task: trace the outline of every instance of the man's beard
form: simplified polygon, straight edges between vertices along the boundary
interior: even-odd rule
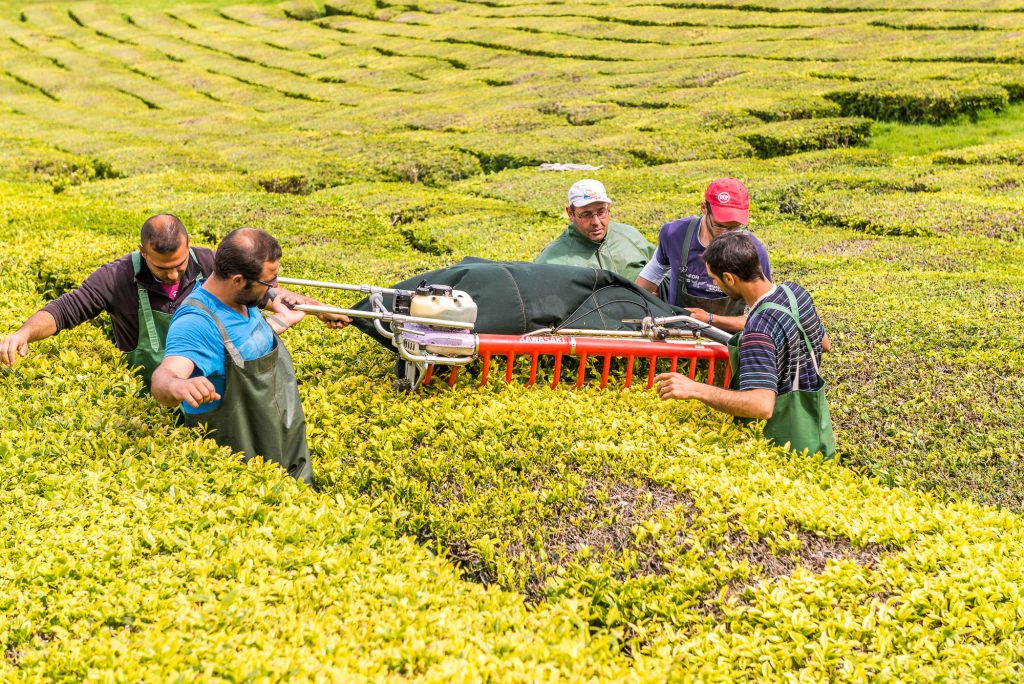
[[[724,294],[733,299],[743,299],[742,294],[737,290],[730,291],[726,286],[721,287]]]
[[[271,299],[272,288],[267,288],[263,294],[258,296],[248,292],[239,293],[237,301],[239,305],[249,307],[264,308]]]

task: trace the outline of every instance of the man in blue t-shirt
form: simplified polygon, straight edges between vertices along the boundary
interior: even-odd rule
[[[764,276],[756,247],[750,235],[734,231],[715,238],[705,251],[704,260],[711,278],[729,296],[742,298],[750,312],[743,328],[730,342],[730,365],[734,374],[729,389],[693,381],[686,374],[662,373],[655,378],[661,399],[697,399],[711,407],[739,418],[767,420],[763,433],[781,445],[788,443],[796,451],[821,452],[830,457],[836,453],[831,421],[824,395],[824,382],[819,373],[822,355],[831,345],[811,298],[804,288],[790,281],[776,285]]]
[[[259,455],[282,466],[294,477],[312,484],[312,471],[306,439],[305,421],[291,359],[279,337],[259,311],[273,299],[282,253],[277,240],[262,230],[244,228],[228,233],[216,250],[213,273],[180,307],[171,322],[167,337],[165,358],[153,375],[152,395],[165,406],[180,404],[186,425],[205,425],[218,443],[243,453],[248,458]],[[303,319],[304,313],[273,302],[271,317],[280,332]]]
[[[703,258],[706,247],[712,239],[731,231],[745,230],[749,222],[749,194],[743,182],[733,178],[724,178],[713,181],[706,190],[701,215],[681,219],[664,224],[659,233],[658,246],[653,258],[641,271],[635,282],[641,287],[655,294],[659,294],[661,284],[668,274],[667,298],[670,303],[689,309],[693,317],[729,332],[736,332],[742,329],[745,320],[743,300],[728,297],[708,274]],[[771,272],[767,251],[760,241],[752,237],[764,275],[770,280]]]
[[[245,362],[255,360],[269,353],[274,346],[274,332],[268,322],[261,314],[259,306],[247,306],[244,313],[224,302],[200,286],[173,317],[168,335],[165,357],[180,357],[188,359],[194,366],[190,376],[198,387],[210,387],[217,396],[223,396],[225,388],[225,346],[213,318],[194,305],[200,301],[220,319]],[[221,403],[219,397],[194,406],[189,400],[195,400],[194,391],[181,396],[181,410],[187,414],[202,414],[218,408]],[[209,385],[199,379],[207,380]]]

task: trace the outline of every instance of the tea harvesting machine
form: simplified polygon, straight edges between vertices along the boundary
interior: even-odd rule
[[[429,284],[424,280],[413,290],[280,277],[281,284],[361,292],[368,297],[368,309],[303,304],[293,307],[312,314],[338,314],[372,321],[373,329],[393,346],[398,355],[396,387],[411,392],[432,379],[438,368],[448,368],[447,385],[454,386],[460,368],[480,360],[479,385],[487,383],[495,359],[504,358],[504,380],[512,383],[517,357],[529,358],[527,386],[536,385],[540,359],[553,357],[551,388],[558,386],[564,358],[573,356],[577,361],[575,388],[589,382],[587,359],[600,358],[599,388],[608,386],[612,359],[617,357],[625,359],[624,387],[633,383],[637,360],[647,360],[646,387],[652,387],[659,359],[668,361],[661,366],[670,372],[683,372],[710,384],[728,386],[730,375],[727,347],[728,333],[687,315],[623,319],[622,323],[633,329],[608,330],[557,326],[537,329],[518,335],[488,333],[477,331],[478,306],[469,293],[441,284]],[[384,296],[393,296],[393,307],[387,308]]]

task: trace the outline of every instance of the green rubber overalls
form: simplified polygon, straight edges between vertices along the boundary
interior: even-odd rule
[[[167,333],[173,314],[153,310],[150,303],[149,293],[143,285],[137,282],[139,304],[138,315],[138,339],[136,348],[126,354],[129,367],[141,367],[146,393],[150,390],[152,374],[163,360]],[[138,250],[131,254],[135,275],[138,276],[141,270],[141,255]],[[195,284],[198,286],[202,284],[203,278],[201,270]],[[198,265],[195,255],[190,248],[189,253],[190,259]],[[179,296],[184,296],[184,292],[178,292]]]
[[[805,449],[812,453],[820,452],[828,458],[835,458],[835,443],[830,415],[825,395],[825,382],[822,378],[821,386],[815,391],[799,390],[799,366],[790,392],[777,394],[772,417],[765,423],[764,434],[781,446],[788,442],[793,452],[802,453]],[[764,309],[773,309],[789,315],[795,322],[806,347],[807,353],[817,375],[818,368],[810,338],[800,322],[798,306],[794,294],[786,285],[779,285],[789,299],[789,308],[770,302],[761,302],[749,315]],[[728,345],[732,378],[729,389],[739,390],[739,346],[743,332],[733,335]],[[750,423],[750,419],[737,419]]]
[[[194,306],[209,314],[217,326],[225,348],[225,387],[220,406],[206,413],[198,414],[183,413],[184,423],[189,426],[206,425],[217,443],[243,453],[246,460],[257,455],[280,465],[293,477],[309,485],[313,483],[311,462],[306,439],[306,423],[291,358],[280,338],[274,332],[274,348],[262,357],[252,360],[244,360],[217,316],[201,302],[192,300],[185,306]]]
[[[721,297],[711,298],[700,297],[689,294],[686,284],[686,274],[691,244],[695,233],[699,228],[702,217],[695,217],[689,222],[681,253],[680,272],[677,279],[675,305],[684,308],[699,308],[709,312],[715,316],[742,316],[746,305],[742,298],[733,299],[725,294]]]

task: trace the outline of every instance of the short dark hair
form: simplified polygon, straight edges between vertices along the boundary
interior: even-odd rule
[[[155,251],[161,254],[169,254],[180,248],[183,240],[187,240],[188,236],[184,225],[176,216],[169,214],[159,214],[148,218],[142,225],[140,243],[143,248],[151,247]]]
[[[255,280],[261,277],[265,263],[279,261],[282,255],[282,250],[277,240],[263,230],[249,227],[243,227],[233,231],[224,237],[218,246],[215,255],[214,272],[218,277],[225,278],[238,274],[249,280]]]
[[[719,277],[726,273],[731,273],[742,281],[747,282],[766,279],[761,267],[758,251],[750,235],[744,231],[735,231],[722,234],[711,241],[703,255],[703,259],[709,270]]]

